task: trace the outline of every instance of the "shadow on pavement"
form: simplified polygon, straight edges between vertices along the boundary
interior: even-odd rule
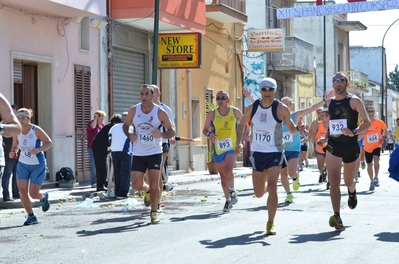
[[[129,225],[121,226],[110,228],[108,227],[104,229],[92,230],[87,230],[77,231],[76,234],[80,237],[91,236],[105,234],[113,234],[125,232],[136,231],[138,228],[150,226],[152,224],[148,222],[139,222]]]
[[[378,238],[377,239],[378,241],[389,242],[399,242],[399,233],[386,232],[383,232],[373,235]]]
[[[345,228],[328,232],[312,234],[304,234],[295,235],[293,236],[297,236],[290,239],[292,240],[288,243],[298,243],[317,242],[323,242],[341,239],[344,239],[341,237],[337,237],[348,227],[345,227]]]
[[[145,213],[138,213],[134,211],[130,211],[132,212],[127,212],[122,215],[124,216],[106,219],[99,219],[95,221],[92,222],[92,225],[97,225],[107,223],[112,223],[125,222],[139,220],[147,219],[149,222],[150,217],[149,216],[149,212]]]
[[[219,213],[213,213],[197,215],[193,215],[182,217],[174,217],[170,218],[170,221],[173,222],[179,222],[187,220],[204,220],[208,219],[219,218],[219,217],[224,214],[221,212],[217,212]]]
[[[224,238],[222,239],[213,241],[209,240],[204,240],[198,241],[203,245],[207,247],[205,248],[210,248],[214,249],[219,248],[224,248],[228,246],[239,246],[243,245],[260,244],[263,246],[266,246],[271,245],[264,241],[265,240],[263,239],[267,237],[265,233],[260,231],[258,231],[251,234],[244,234],[239,236],[233,237]]]

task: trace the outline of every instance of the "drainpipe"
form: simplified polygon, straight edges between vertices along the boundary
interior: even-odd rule
[[[178,100],[177,96],[178,92],[177,87],[177,74],[176,76],[177,70],[175,69],[170,69],[169,72],[169,85],[170,89],[169,96],[169,100],[170,106],[175,114],[174,115],[174,120],[176,132],[177,136],[179,134],[177,128],[179,127],[178,124],[178,119],[176,115],[178,107]],[[173,145],[173,160],[175,161],[179,158],[178,155],[178,144]]]
[[[188,97],[188,105],[189,107],[188,112],[190,116],[192,115],[192,74],[191,69],[187,69],[187,77]],[[193,144],[194,143],[190,142],[189,149],[189,166],[192,166],[193,164]],[[192,138],[193,138],[193,133],[192,129],[193,123],[191,116],[188,118],[189,122],[189,137]]]
[[[108,82],[109,112],[109,116],[111,116],[114,114],[113,111],[113,71],[110,69],[113,69],[113,61],[112,42],[112,2],[113,1],[109,0],[107,2],[107,14],[108,18],[107,31],[107,47],[108,55],[107,53],[108,63]]]

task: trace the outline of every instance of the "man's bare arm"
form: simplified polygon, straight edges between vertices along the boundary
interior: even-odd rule
[[[0,129],[3,130],[2,135],[2,136],[7,137],[12,137],[20,134],[21,132],[21,126],[11,107],[11,106],[5,97],[0,93],[0,114],[2,119],[4,123],[0,125]]]

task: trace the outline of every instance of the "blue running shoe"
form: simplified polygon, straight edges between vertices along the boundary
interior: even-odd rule
[[[45,192],[43,193],[44,197],[40,202],[41,208],[42,206],[42,211],[45,212],[49,210],[50,206],[50,204],[48,198],[48,194],[49,193]]]
[[[32,215],[34,216],[30,216],[28,215],[27,219],[24,223],[24,227],[25,226],[31,225],[38,224],[38,222],[36,216]]]

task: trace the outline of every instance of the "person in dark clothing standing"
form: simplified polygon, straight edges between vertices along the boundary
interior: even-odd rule
[[[112,157],[112,161],[114,169],[115,193],[116,196],[122,198],[127,198],[130,186],[130,177],[132,162],[132,156],[133,144],[130,140],[124,133],[122,127],[124,123],[120,123],[115,125],[109,130],[109,135],[110,149]],[[127,115],[127,112],[122,114],[122,121],[124,121]],[[133,133],[133,127],[130,127],[129,133]]]
[[[92,146],[93,154],[95,162],[96,169],[97,185],[97,191],[106,191],[107,166],[106,161],[108,151],[108,147],[110,146],[108,138],[108,134],[110,129],[116,124],[121,123],[121,114],[116,114],[111,117],[108,124],[103,127],[96,136],[93,141]]]
[[[8,138],[4,137],[3,140],[3,144],[5,156],[5,163],[4,172],[2,180],[3,197],[3,201],[13,201],[13,199],[20,199],[19,192],[16,180],[16,169],[18,161],[18,153],[14,154],[12,159],[9,154],[12,148],[13,139],[12,137]],[[9,183],[11,176],[12,172],[12,199],[9,191]],[[13,104],[11,107],[15,115],[18,109],[17,105]]]

